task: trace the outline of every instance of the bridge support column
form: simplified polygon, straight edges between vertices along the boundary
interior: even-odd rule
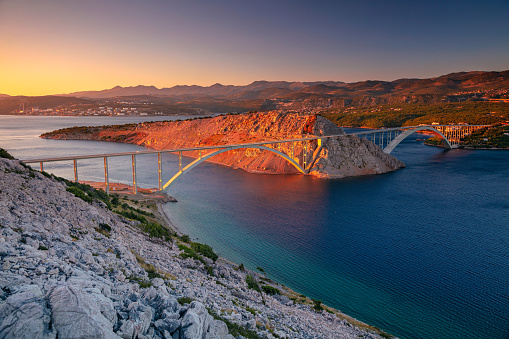
[[[161,153],[158,153],[158,186],[159,190],[162,190],[162,164]]]
[[[305,144],[305,146],[303,154],[303,168],[306,169],[307,161],[307,154],[308,146],[308,142],[306,139]]]
[[[73,164],[74,172],[75,182],[78,182],[78,176],[77,163],[77,159],[73,159]]]
[[[109,186],[108,166],[108,161],[107,157],[104,157],[104,161],[105,179],[105,190],[108,195],[110,193]]]
[[[136,169],[136,159],[134,154],[132,154],[132,167],[133,185],[133,194],[137,194],[137,186]]]

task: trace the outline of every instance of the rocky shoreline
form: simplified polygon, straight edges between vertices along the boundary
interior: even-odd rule
[[[161,237],[134,221],[113,213],[100,201],[85,202],[76,189],[71,189],[63,182],[47,174],[35,171],[15,160],[0,157],[0,338],[265,338],[379,338],[388,335],[332,309],[299,295],[260,274],[216,258],[208,252],[206,246],[190,242],[188,238],[173,235]]]

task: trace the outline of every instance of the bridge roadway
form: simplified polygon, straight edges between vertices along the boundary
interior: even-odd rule
[[[299,172],[307,174],[316,160],[307,161],[307,153],[309,141],[317,141],[320,150],[325,139],[345,137],[355,135],[371,141],[376,144],[388,154],[403,140],[410,135],[418,131],[429,131],[442,138],[444,146],[449,149],[454,148],[462,137],[478,129],[489,127],[492,125],[421,125],[417,126],[400,127],[363,131],[345,134],[322,136],[315,136],[281,140],[270,140],[261,142],[207,146],[161,150],[152,150],[129,152],[98,154],[63,157],[21,160],[25,163],[39,163],[41,172],[43,169],[43,164],[47,162],[73,161],[74,177],[78,182],[78,167],[77,160],[86,159],[103,158],[106,190],[109,194],[108,157],[132,156],[133,192],[137,194],[136,163],[136,155],[153,154],[158,154],[158,171],[159,191],[167,188],[180,176],[202,162],[220,153],[236,149],[256,148],[272,152],[282,157],[292,164]],[[166,184],[162,185],[162,153],[179,153],[179,170]],[[182,169],[182,152],[199,151],[199,157]],[[291,156],[266,145],[275,145],[293,142]],[[295,158],[295,142],[304,142],[302,165]],[[211,151],[202,157],[202,151]],[[318,157],[320,152],[316,152]]]

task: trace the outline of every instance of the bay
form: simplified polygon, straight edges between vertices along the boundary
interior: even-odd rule
[[[337,180],[324,180],[298,175],[257,175],[205,162],[177,180],[168,193],[180,201],[175,204],[166,204],[165,210],[179,227],[193,238],[210,245],[223,257],[251,268],[262,267],[271,278],[361,320],[403,338],[507,338],[509,334],[509,187],[508,179],[509,157],[506,151],[443,150],[422,145],[414,136],[407,139],[394,150],[393,155],[407,164],[406,168],[389,174]],[[124,144],[89,141],[46,140],[38,138],[39,134],[61,127],[126,123],[139,121],[127,118],[0,117],[0,146],[21,159],[140,150],[138,146]],[[139,183],[145,187],[157,187],[157,163],[153,156],[138,156]],[[102,180],[102,162],[89,160],[80,162],[80,180]],[[114,181],[130,182],[130,159],[119,159],[110,164],[110,175]],[[179,167],[175,155],[165,155],[163,165],[165,181]],[[72,164],[61,163],[44,168],[67,178],[72,179]]]

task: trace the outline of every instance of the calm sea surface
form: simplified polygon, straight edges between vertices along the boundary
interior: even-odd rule
[[[179,178],[169,193],[178,199],[179,203],[166,205],[165,210],[179,227],[193,238],[210,245],[223,257],[253,269],[260,266],[275,280],[359,319],[403,338],[509,338],[509,151],[446,150],[421,145],[415,138],[406,139],[392,154],[406,163],[407,168],[389,174],[340,180],[323,180],[297,175],[256,175],[214,164],[203,163],[188,174]],[[154,120],[154,118],[48,117],[0,117],[0,146],[21,159],[140,150],[137,146],[107,142],[44,140],[37,137],[42,133],[61,127],[128,123]],[[140,186],[157,187],[157,157],[137,156]],[[130,158],[116,158],[109,161],[111,181],[130,182]],[[79,162],[79,180],[103,180],[102,159]],[[45,166],[46,170],[71,179],[73,175],[71,162]],[[165,155],[163,165],[165,180],[169,179],[178,166],[177,156]]]

